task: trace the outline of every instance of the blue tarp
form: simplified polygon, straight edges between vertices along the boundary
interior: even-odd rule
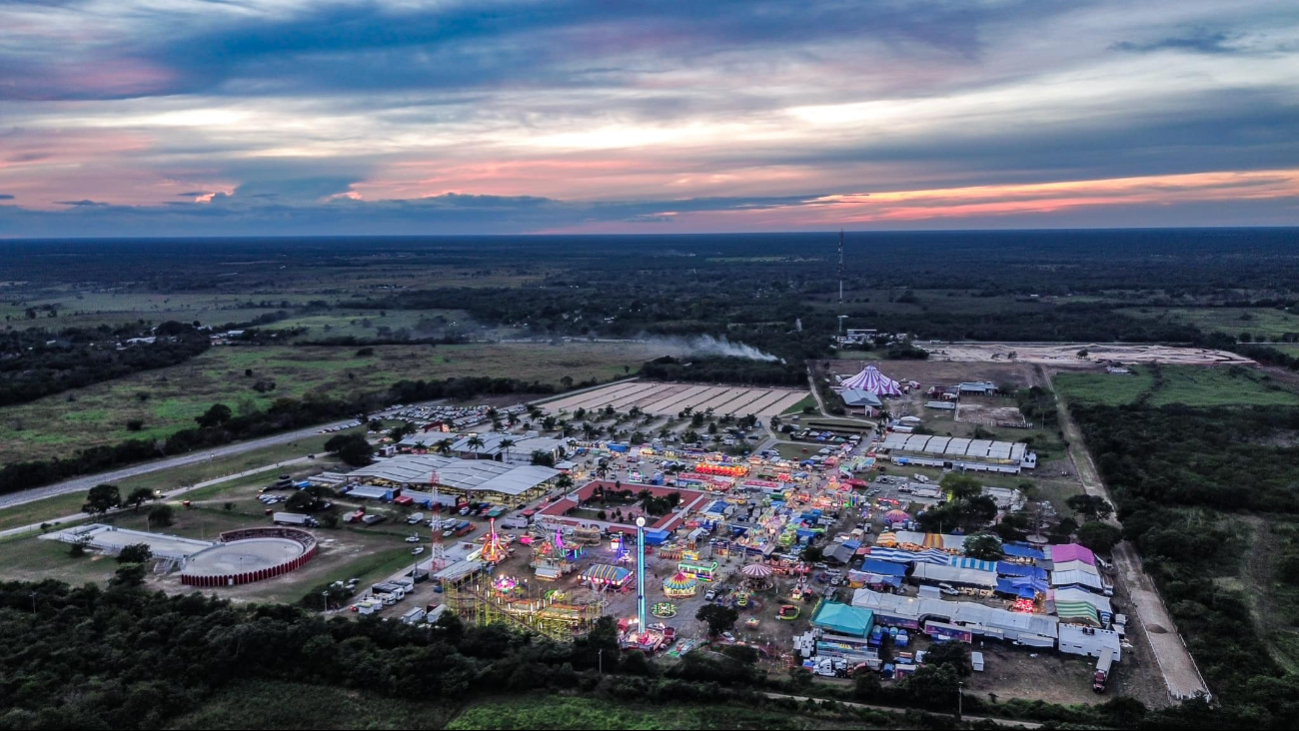
[[[999,575],[1017,577],[1031,577],[1045,580],[1048,576],[1046,570],[1038,567],[1021,565],[1002,561],[996,563],[996,571]]]
[[[879,574],[891,576],[904,576],[906,571],[906,567],[900,564],[877,558],[872,558],[868,557],[863,562],[860,570],[867,573]]]
[[[667,540],[669,536],[669,532],[661,529],[645,529],[645,543],[648,545],[657,545],[661,544]]]
[[[819,534],[815,531],[807,529],[796,529],[796,535],[800,538],[810,538]]]
[[[855,551],[861,546],[860,542],[855,540],[851,540],[843,543],[843,546],[852,550]]]
[[[1044,553],[1040,550],[1024,544],[1012,543],[1004,543],[1002,547],[1003,553],[1007,556],[1018,558],[1024,558],[1036,560],[1040,560],[1044,559]]]

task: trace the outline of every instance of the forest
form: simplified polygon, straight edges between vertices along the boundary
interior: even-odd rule
[[[1252,547],[1244,540],[1249,535],[1232,516],[1262,518],[1254,530],[1266,530],[1269,522],[1291,523],[1299,508],[1299,447],[1292,439],[1299,430],[1299,407],[1237,407],[1195,408],[1177,405],[1154,407],[1141,403],[1127,406],[1071,406],[1117,506],[1125,538],[1135,543],[1209,684],[1233,718],[1262,727],[1286,726],[1299,710],[1299,678],[1285,671],[1269,650],[1250,605],[1249,593],[1263,592],[1299,596],[1299,569],[1299,550],[1287,543],[1272,577],[1253,577],[1242,586],[1213,578],[1233,579]]]

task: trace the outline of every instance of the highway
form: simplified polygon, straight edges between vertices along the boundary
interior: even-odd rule
[[[198,463],[217,458],[240,454],[250,451],[289,443],[319,434],[323,429],[345,425],[355,420],[349,420],[323,424],[266,437],[234,443],[216,448],[201,450],[163,459],[147,462],[113,471],[84,476],[49,485],[0,496],[0,509],[70,493],[86,492],[95,485],[114,482],[149,473]],[[371,415],[383,419],[394,411],[390,410]],[[441,402],[435,401],[417,405],[434,405]]]

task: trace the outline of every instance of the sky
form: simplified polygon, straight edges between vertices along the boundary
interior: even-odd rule
[[[1299,225],[1299,2],[1269,1],[906,0],[866,1],[710,0],[706,2],[427,0],[0,0],[0,237],[392,234],[627,233],[1093,227]]]

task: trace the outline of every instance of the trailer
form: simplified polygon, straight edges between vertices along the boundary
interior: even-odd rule
[[[318,527],[318,522],[314,517],[304,514],[284,512],[275,512],[272,516],[273,522],[277,525],[290,525],[297,526]]]
[[[1097,693],[1103,693],[1106,689],[1113,662],[1113,651],[1107,648],[1101,651],[1100,656],[1097,662],[1093,680],[1093,690]]]
[[[403,623],[413,625],[425,619],[427,612],[424,608],[417,607],[409,610],[402,615],[401,620]]]
[[[416,525],[424,520],[424,513],[420,512],[417,512],[410,515],[406,520],[407,523],[411,525]]]

